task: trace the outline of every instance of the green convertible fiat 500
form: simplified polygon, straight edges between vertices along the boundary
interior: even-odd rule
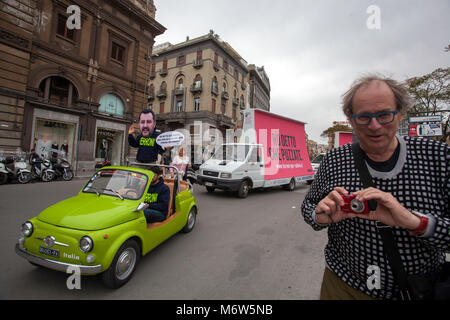
[[[170,193],[169,211],[165,221],[147,224],[143,209],[145,205],[144,200],[153,176],[153,172],[145,168],[113,166],[103,168],[97,171],[77,195],[49,207],[33,218],[22,224],[21,229],[23,236],[16,245],[16,253],[34,264],[60,271],[67,272],[69,268],[79,268],[80,274],[87,275],[101,274],[104,284],[116,289],[126,283],[131,277],[141,257],[179,231],[190,232],[195,225],[198,208],[194,197],[187,182],[180,180],[177,173],[174,179],[164,179],[165,184],[169,186]]]

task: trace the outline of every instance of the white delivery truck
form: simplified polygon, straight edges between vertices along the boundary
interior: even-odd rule
[[[250,189],[282,186],[289,190],[294,190],[297,183],[314,179],[314,172],[311,166],[307,151],[305,133],[305,123],[258,109],[246,109],[244,113],[244,121],[239,143],[225,143],[216,148],[212,157],[200,166],[197,182],[205,186],[208,192],[213,192],[217,189],[236,191],[239,197],[246,198]]]

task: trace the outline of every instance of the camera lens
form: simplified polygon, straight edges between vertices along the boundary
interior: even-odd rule
[[[353,199],[350,204],[353,211],[357,213],[363,212],[365,208],[364,203],[359,201],[355,199]]]

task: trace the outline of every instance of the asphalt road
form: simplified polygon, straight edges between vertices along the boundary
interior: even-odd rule
[[[326,231],[315,232],[303,220],[300,213],[300,205],[309,187],[302,183],[292,193],[279,188],[251,192],[247,199],[238,199],[234,195],[220,191],[208,195],[204,187],[196,185],[193,191],[200,209],[195,229],[189,234],[177,234],[142,258],[132,279],[123,287],[117,290],[106,288],[98,277],[82,277],[80,290],[69,290],[66,285],[68,274],[33,266],[14,253],[14,246],[20,236],[19,227],[24,221],[54,203],[76,194],[82,187],[87,179],[59,182],[5,185],[0,185],[0,248],[2,255],[0,267],[0,299],[163,299],[167,300],[178,299],[227,299],[237,300],[246,299],[287,299],[317,299],[324,267],[323,251],[326,241]]]

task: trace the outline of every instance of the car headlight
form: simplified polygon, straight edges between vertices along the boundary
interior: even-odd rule
[[[221,173],[220,176],[222,178],[231,178],[232,174],[230,173]]]
[[[86,252],[90,252],[93,248],[93,240],[89,237],[87,236],[85,236],[81,238],[79,242],[79,246],[80,250],[86,253]]]
[[[33,232],[33,224],[31,222],[27,221],[21,225],[21,232],[24,237],[30,237]]]

